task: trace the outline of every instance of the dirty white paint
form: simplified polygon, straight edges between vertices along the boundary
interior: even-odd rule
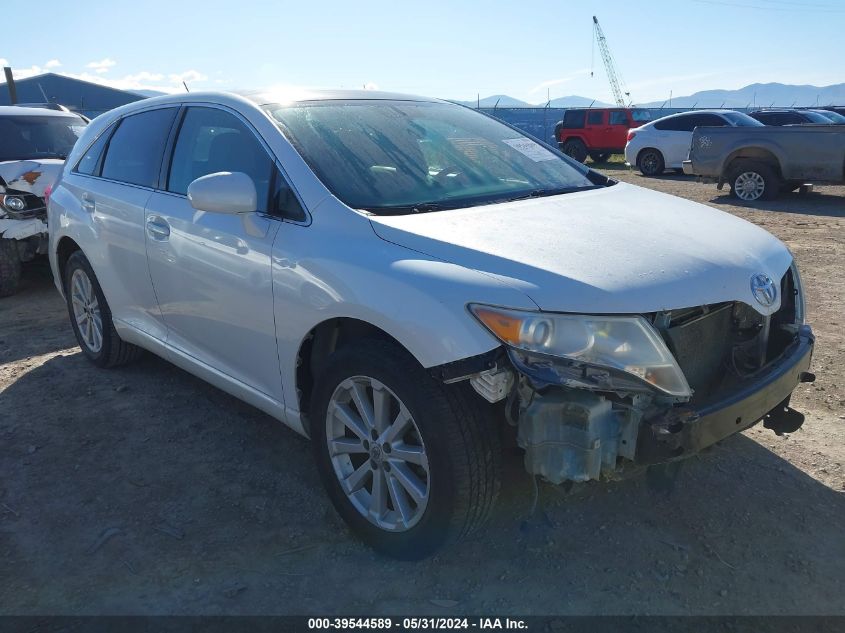
[[[780,297],[771,307],[762,307],[753,297],[749,281],[760,272],[779,282],[793,260],[786,246],[762,228],[711,207],[623,183],[610,187],[591,191],[435,213],[395,216],[370,216],[373,227],[381,238],[436,258],[491,275],[523,292],[545,311],[585,313],[640,313],[735,301],[746,303],[762,314],[771,314],[780,307]]]
[[[6,184],[6,190],[13,190],[19,192],[28,192],[43,198],[46,188],[54,183],[63,168],[64,161],[60,159],[32,159],[0,162],[0,177]]]
[[[37,218],[33,218],[25,220],[5,219],[0,219],[0,236],[6,239],[23,239],[41,234],[46,234],[48,229],[45,221]]]

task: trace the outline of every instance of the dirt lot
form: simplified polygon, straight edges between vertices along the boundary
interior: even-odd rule
[[[818,334],[814,386],[800,386],[792,405],[808,415],[803,429],[783,438],[754,427],[685,463],[671,495],[651,489],[646,478],[584,486],[568,493],[542,486],[539,512],[527,522],[532,487],[516,456],[509,457],[506,484],[493,524],[473,540],[422,563],[402,563],[380,558],[351,538],[324,496],[305,441],[277,422],[151,355],[129,368],[102,372],[85,361],[74,342],[65,311],[45,265],[28,268],[22,292],[0,304],[0,613],[35,614],[237,614],[326,613],[485,614],[845,614],[845,371],[845,187],[824,188],[806,197],[795,194],[753,209],[735,205],[713,187],[676,176],[647,180],[616,166],[614,174],[628,181],[703,202],[755,222],[782,238],[799,257],[808,294],[809,316]]]

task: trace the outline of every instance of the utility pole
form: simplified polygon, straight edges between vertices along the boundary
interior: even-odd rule
[[[18,102],[17,97],[16,88],[11,67],[4,67],[4,71],[8,90],[10,99],[10,104],[14,105]]]

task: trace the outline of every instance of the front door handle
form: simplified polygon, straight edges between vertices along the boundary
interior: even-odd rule
[[[95,202],[93,198],[87,193],[83,193],[81,201],[81,205],[86,212],[93,214],[95,211]]]
[[[156,216],[150,216],[146,222],[146,231],[150,238],[157,241],[164,241],[168,239],[170,235],[170,226],[163,218]]]

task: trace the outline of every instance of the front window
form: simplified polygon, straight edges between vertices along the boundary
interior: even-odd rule
[[[24,115],[22,116],[0,116],[0,161],[35,159],[42,158],[55,158],[66,159],[87,123],[79,116],[52,116]]]
[[[557,194],[596,186],[587,177],[588,170],[575,167],[558,153],[491,118],[466,108],[446,103],[360,100],[301,103],[289,106],[274,105],[267,108],[296,149],[326,186],[348,206],[384,213],[405,213],[463,207],[504,201],[522,197]]]

